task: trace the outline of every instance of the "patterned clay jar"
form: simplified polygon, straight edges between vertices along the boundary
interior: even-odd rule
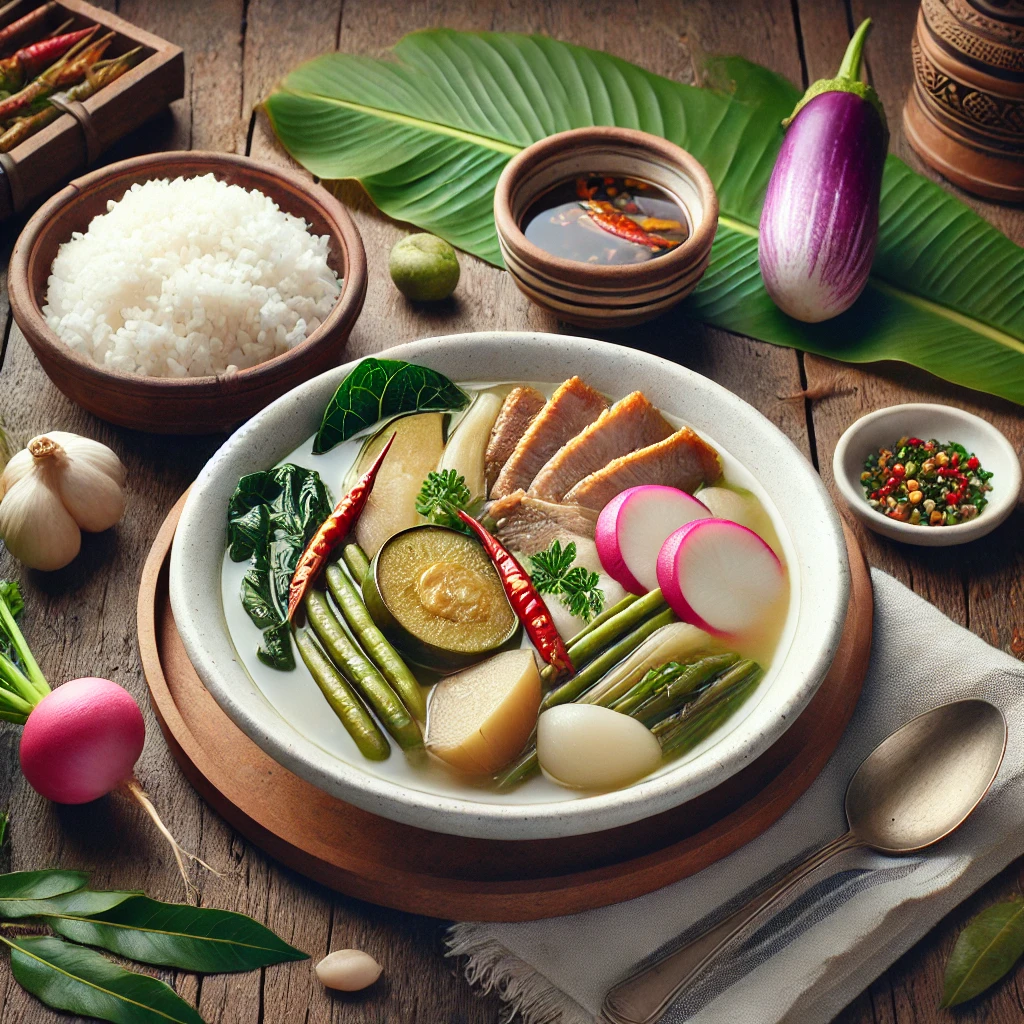
[[[1024,201],[1024,0],[922,0],[912,47],[914,83],[904,109],[904,127],[908,139],[922,159],[957,185],[985,197],[1013,201]]]

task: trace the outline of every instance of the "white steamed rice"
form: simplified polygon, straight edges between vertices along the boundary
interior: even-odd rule
[[[132,186],[123,198],[60,247],[48,281],[47,304],[42,308],[49,325],[68,346],[107,368],[149,376],[180,377],[231,373],[263,362],[298,344],[322,322],[337,300],[342,284],[327,264],[328,236],[313,236],[302,219],[284,212],[265,194],[221,182],[210,173],[202,177],[153,180]]]

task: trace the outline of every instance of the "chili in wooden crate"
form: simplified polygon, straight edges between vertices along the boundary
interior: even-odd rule
[[[3,86],[14,95],[0,101],[0,117],[10,133],[0,155],[0,219],[6,218],[57,187],[96,160],[102,152],[184,94],[184,62],[182,49],[82,0],[14,0],[0,8],[0,71],[10,76]],[[59,63],[45,70],[32,60],[11,60],[14,55],[32,57],[27,48],[51,38],[77,32],[96,25],[95,33],[76,42]],[[71,62],[81,57],[91,45],[102,51],[102,61],[88,77],[61,75]],[[17,89],[38,80],[41,73],[44,79],[32,106],[19,107]],[[30,124],[10,120],[16,115],[36,119]],[[90,62],[95,50],[83,58]]]

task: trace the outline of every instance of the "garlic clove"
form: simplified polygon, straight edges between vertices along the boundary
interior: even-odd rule
[[[382,966],[372,957],[363,951],[354,949],[342,949],[331,953],[317,964],[315,969],[318,979],[327,988],[343,991],[357,991],[365,988],[377,981],[382,972]]]
[[[123,486],[89,461],[78,458],[68,459],[57,478],[57,489],[64,506],[83,531],[90,532],[100,532],[110,528],[120,521],[125,509],[125,494]]]
[[[37,474],[25,474],[12,485],[7,485],[0,507],[0,534],[11,554],[28,567],[48,571],[64,568],[80,553],[81,531],[52,486]]]

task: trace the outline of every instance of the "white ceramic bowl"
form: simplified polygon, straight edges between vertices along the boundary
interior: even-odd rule
[[[909,403],[878,410],[855,421],[842,435],[834,451],[833,470],[837,486],[851,512],[870,529],[893,540],[920,546],[951,546],[975,540],[991,532],[1009,516],[1018,502],[1022,480],[1019,456],[1005,436],[990,423],[965,410],[936,404]],[[984,469],[994,472],[988,506],[974,519],[954,526],[926,527],[898,522],[879,513],[868,505],[860,479],[866,457],[904,436],[958,442],[977,455]]]
[[[650,355],[597,341],[543,334],[492,332],[421,340],[381,354],[429,365],[457,381],[560,381],[575,373],[614,398],[641,388],[657,406],[705,434],[722,452],[726,467],[744,465],[774,521],[791,572],[792,602],[780,649],[755,695],[729,722],[689,756],[628,788],[591,797],[560,790],[540,800],[526,793],[499,794],[462,785],[434,786],[428,773],[406,773],[399,781],[357,756],[345,758],[318,745],[277,711],[246,671],[228,633],[221,590],[228,500],[241,475],[273,466],[312,435],[333,392],[354,364],[350,363],[299,386],[242,426],[211,459],[193,486],[178,527],[171,558],[170,589],[174,616],[189,656],[208,689],[235,723],[279,763],[331,794],[376,814],[435,831],[483,838],[532,839],[588,833],[633,822],[681,804],[725,780],[773,744],[813,697],[832,659],[841,634],[849,593],[849,569],[840,519],[816,473],[792,443],[756,410],[718,385],[685,368]]]

